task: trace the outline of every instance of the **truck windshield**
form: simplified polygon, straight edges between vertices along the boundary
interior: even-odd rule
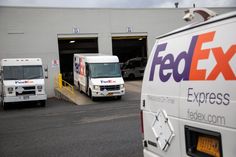
[[[3,66],[3,74],[4,80],[16,80],[33,79],[42,79],[43,77],[43,73],[42,66],[40,65],[30,66],[26,65],[28,66]]]
[[[121,74],[120,67],[119,63],[90,63],[89,66],[89,70],[91,78],[104,78],[117,77],[121,77]]]

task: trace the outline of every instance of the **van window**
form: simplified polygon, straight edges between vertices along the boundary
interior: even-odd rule
[[[141,67],[141,61],[139,60],[135,61],[133,61],[133,66],[136,67]]]

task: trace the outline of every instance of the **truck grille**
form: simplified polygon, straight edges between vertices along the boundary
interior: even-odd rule
[[[108,91],[120,90],[120,85],[113,85],[109,86],[100,86],[100,90],[102,91],[106,89]]]
[[[20,87],[21,86],[17,87],[16,88],[16,96],[21,95],[35,95],[36,91],[35,86],[22,86]],[[19,92],[17,89],[18,88],[23,88],[22,92]]]

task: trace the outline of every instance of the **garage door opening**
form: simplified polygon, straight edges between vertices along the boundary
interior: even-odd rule
[[[132,58],[140,57],[144,58],[147,57],[147,37],[145,36],[117,36],[119,37],[112,37],[112,41],[113,55],[114,55],[118,56],[121,63],[123,63]]]
[[[70,84],[74,84],[73,81],[73,55],[76,53],[98,53],[98,41],[97,37],[95,38],[58,38],[59,55],[60,65],[60,71],[62,75],[63,80],[64,80],[70,83]]]

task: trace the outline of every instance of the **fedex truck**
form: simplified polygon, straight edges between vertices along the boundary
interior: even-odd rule
[[[195,8],[195,12],[190,10],[183,19],[190,20],[193,15],[189,13],[204,13],[204,17],[205,21],[187,26],[159,37],[158,37],[150,55],[146,68],[143,81],[141,96],[141,112],[143,139],[143,152],[145,157],[236,157],[236,56],[236,12],[219,15],[209,18],[212,14],[201,9]]]
[[[45,84],[44,79],[42,62],[40,58],[18,58],[12,59],[14,58],[10,59],[2,59],[1,62],[1,86],[2,90],[1,95],[1,99],[4,110],[5,109],[9,103],[20,102],[34,101],[38,101],[41,105],[41,106],[45,106],[46,102],[47,96],[45,92]]]
[[[124,81],[122,77],[119,62],[119,60],[117,56],[106,56],[90,54],[74,54],[74,85],[77,86],[78,90],[85,93],[89,96],[90,96],[92,100],[96,99],[98,97],[115,97],[119,99],[121,99],[121,98],[125,93]]]

